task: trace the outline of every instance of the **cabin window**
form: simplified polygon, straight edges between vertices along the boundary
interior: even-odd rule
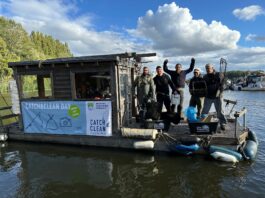
[[[108,72],[88,72],[84,73],[76,73],[75,76],[76,99],[107,99],[111,98],[110,74],[109,72]]]
[[[51,98],[52,96],[52,86],[51,79],[50,75],[22,75],[21,78],[22,93],[22,97],[23,99],[32,98]]]

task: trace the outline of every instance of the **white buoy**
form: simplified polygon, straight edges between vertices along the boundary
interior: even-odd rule
[[[214,159],[225,162],[230,162],[234,163],[238,162],[238,161],[235,156],[220,152],[216,151],[217,152],[214,152],[210,154]]]
[[[136,150],[137,149],[152,150],[154,147],[154,142],[151,140],[147,140],[149,141],[138,141],[134,142],[133,146]]]
[[[4,141],[3,142],[7,140],[8,138],[7,134],[5,133],[0,133],[0,141]]]
[[[147,129],[131,128],[127,128],[123,127],[122,129],[121,127],[121,132],[123,137],[133,138],[150,139],[148,140],[152,139],[152,140],[156,139],[158,132],[156,129]]]

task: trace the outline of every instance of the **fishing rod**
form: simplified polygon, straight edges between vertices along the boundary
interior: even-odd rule
[[[223,85],[225,81],[224,81],[226,76],[227,64],[227,63],[226,59],[222,58],[220,60],[220,70],[219,71],[221,75],[222,73],[222,85]]]
[[[221,57],[220,61],[219,76],[221,80],[220,86],[221,84],[221,89],[219,95],[223,92],[225,81],[227,67],[227,63],[226,59],[222,58]]]

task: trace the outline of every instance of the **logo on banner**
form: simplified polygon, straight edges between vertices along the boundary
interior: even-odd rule
[[[92,111],[94,108],[94,103],[92,102],[88,102],[87,104],[88,110]]]
[[[71,105],[68,111],[68,115],[72,117],[72,118],[76,118],[80,116],[80,108],[76,105]]]

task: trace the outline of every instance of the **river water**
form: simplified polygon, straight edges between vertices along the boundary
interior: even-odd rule
[[[30,144],[15,142],[9,142],[0,149],[0,198],[13,197],[29,198],[56,197],[60,197],[64,198],[71,197],[126,197],[130,198],[141,197],[145,198],[150,197],[154,198],[165,197],[264,197],[265,193],[265,148],[264,144],[265,136],[264,132],[265,122],[265,92],[231,92],[229,91],[225,93],[225,98],[233,99],[238,101],[237,111],[238,109],[245,106],[248,110],[247,123],[250,128],[256,132],[260,143],[257,156],[255,162],[250,162],[244,161],[234,165],[215,161],[203,156],[184,157],[171,155],[144,153],[94,148],[39,144]]]

